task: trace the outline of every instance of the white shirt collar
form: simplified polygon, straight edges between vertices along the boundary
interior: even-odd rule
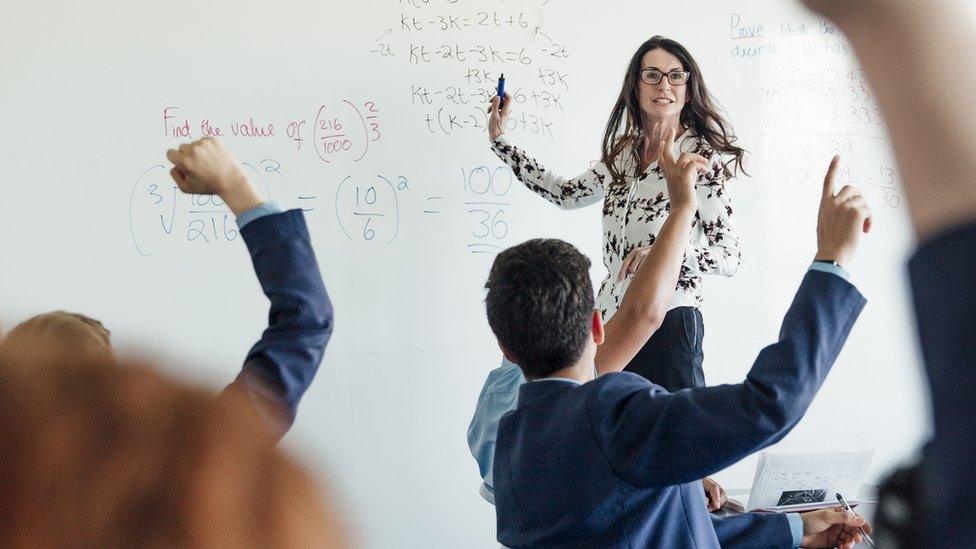
[[[556,381],[569,382],[578,385],[582,385],[582,382],[575,379],[562,377],[549,377],[545,378],[542,378],[530,381],[533,382],[552,381]]]

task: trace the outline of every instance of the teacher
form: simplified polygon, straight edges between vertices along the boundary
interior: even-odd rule
[[[493,150],[527,188],[563,209],[575,209],[603,201],[603,260],[609,274],[601,285],[596,302],[606,321],[615,313],[632,275],[647,253],[670,210],[667,182],[657,162],[665,136],[678,136],[667,143],[674,143],[676,156],[692,156],[709,167],[697,177],[698,209],[675,291],[662,324],[626,368],[671,391],[705,385],[702,367],[704,326],[701,312],[703,275],[734,276],[740,262],[739,238],[733,223],[733,210],[726,194],[726,185],[742,168],[744,149],[735,146],[736,138],[706,87],[699,66],[685,47],[673,40],[656,35],[639,46],[627,67],[619,97],[611,112],[604,134],[601,163],[570,180],[552,173],[503,134],[512,102],[508,96],[500,109],[498,96],[490,100],[489,135]]]

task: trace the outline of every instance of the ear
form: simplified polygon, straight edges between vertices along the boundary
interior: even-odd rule
[[[502,345],[500,341],[497,343],[505,358],[507,360],[512,363],[517,365],[518,361],[506,347]]]
[[[598,345],[602,345],[605,340],[605,334],[602,320],[602,316],[599,310],[594,310],[593,315],[591,320],[593,337],[594,342]]]

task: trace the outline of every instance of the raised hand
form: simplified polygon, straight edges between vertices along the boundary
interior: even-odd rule
[[[674,154],[675,137],[676,131],[672,128],[667,131],[664,139],[660,141],[658,151],[658,164],[667,182],[670,201],[672,208],[679,206],[686,206],[697,210],[697,197],[694,189],[697,175],[707,171],[707,159],[700,155],[689,153],[683,153],[676,158]]]
[[[263,200],[252,183],[248,179],[241,165],[231,152],[216,138],[206,137],[167,151],[166,156],[174,165],[170,173],[182,192],[194,194],[216,194],[224,201],[236,216],[246,211],[261,204]]]
[[[492,142],[504,133],[505,125],[509,115],[512,101],[510,95],[505,93],[505,98],[504,105],[499,109],[500,100],[498,96],[493,97],[488,108],[489,119],[488,124],[489,138]]]
[[[859,244],[861,234],[869,232],[872,224],[872,213],[860,191],[855,186],[845,185],[835,195],[835,177],[841,158],[836,155],[832,160],[824,180],[817,227],[818,243],[818,251],[815,259],[836,261],[840,266],[846,266],[853,258]]]

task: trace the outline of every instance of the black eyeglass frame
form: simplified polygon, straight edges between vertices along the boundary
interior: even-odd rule
[[[666,72],[662,71],[659,69],[651,67],[640,70],[640,77],[643,82],[649,85],[658,85],[664,79],[665,75],[672,86],[682,86],[687,84],[691,76],[691,71],[676,69]],[[647,74],[652,72],[661,75],[654,81],[647,77]],[[674,79],[678,74],[684,77],[684,82],[675,82]],[[674,77],[671,75],[677,75]]]

